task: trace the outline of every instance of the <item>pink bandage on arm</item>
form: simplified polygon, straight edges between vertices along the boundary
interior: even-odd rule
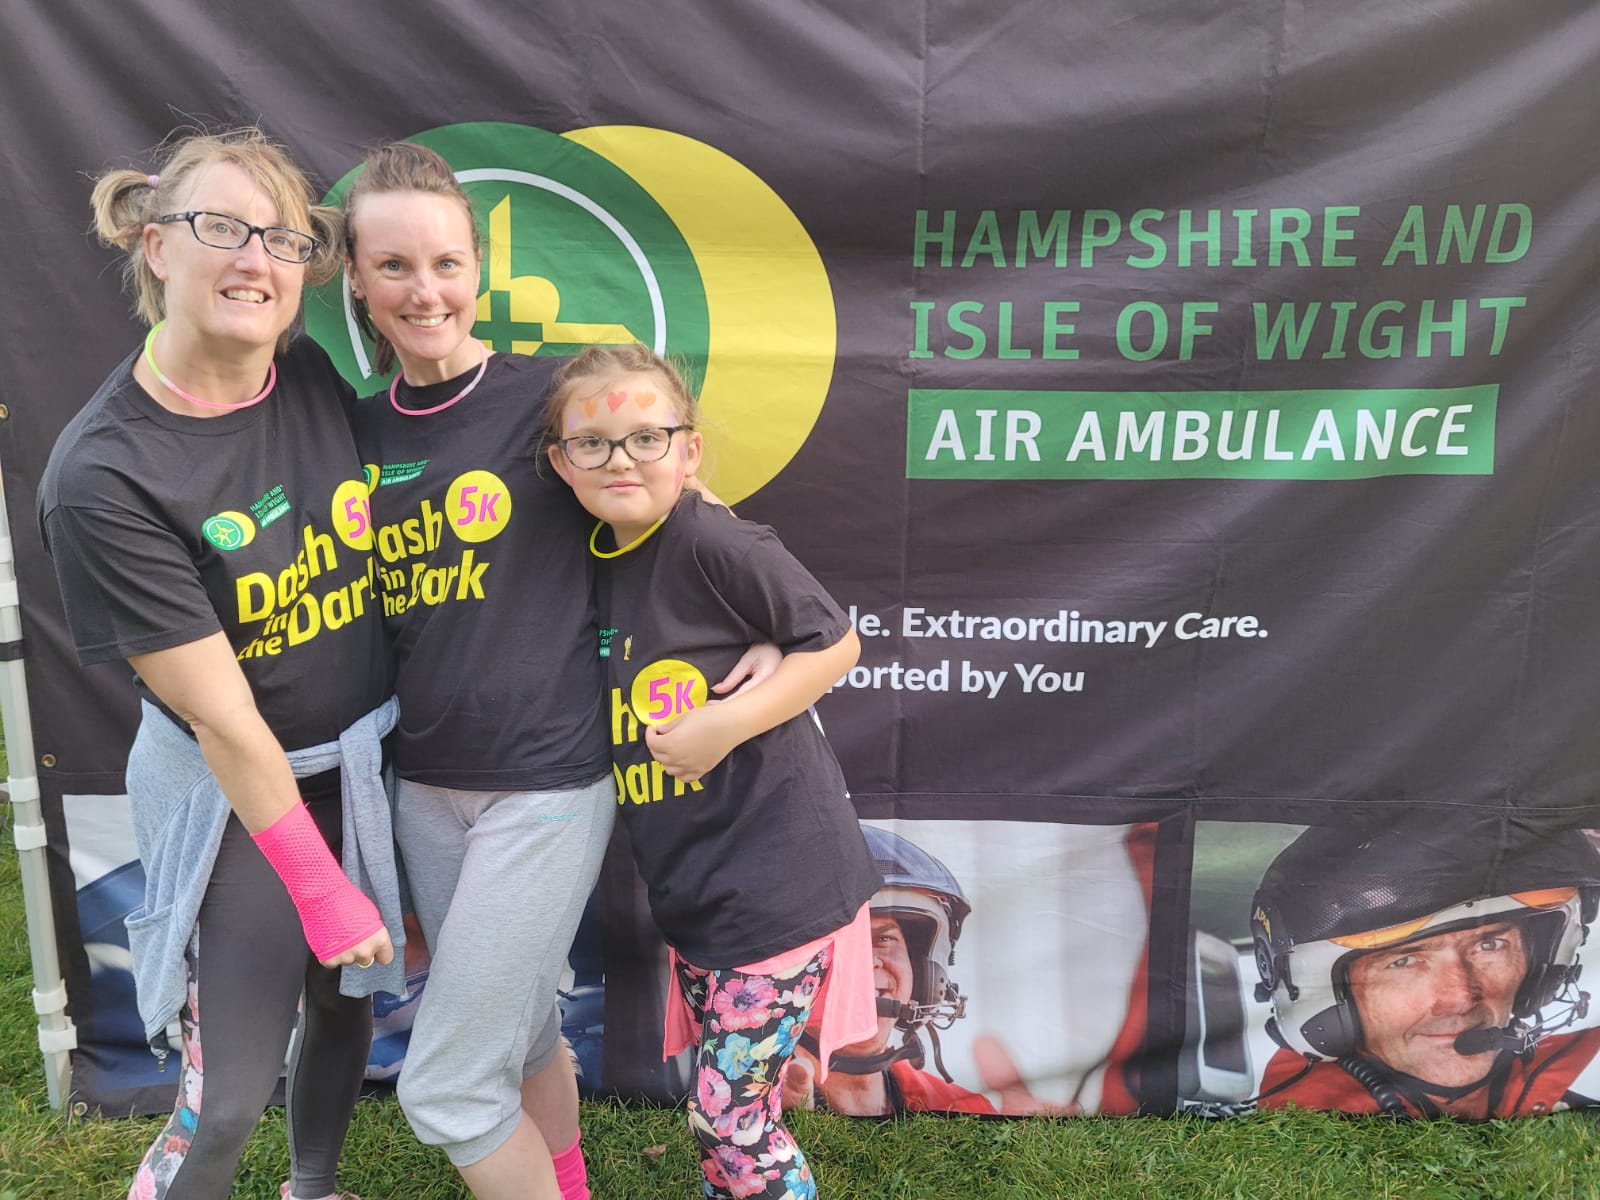
[[[310,949],[320,961],[335,957],[383,929],[383,923],[374,905],[349,881],[334,858],[303,801],[297,804],[265,830],[253,835],[253,840],[282,880],[297,911]]]

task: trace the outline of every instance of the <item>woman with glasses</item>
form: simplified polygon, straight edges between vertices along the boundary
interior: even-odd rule
[[[228,1197],[240,1154],[289,1059],[287,1094],[291,1175],[281,1194],[304,1200],[336,1194],[335,1169],[367,1059],[373,989],[404,990],[387,927],[400,928],[380,742],[394,718],[375,596],[365,482],[348,424],[349,392],[319,347],[291,333],[306,278],[325,279],[338,267],[332,224],[311,209],[308,182],[280,148],[251,128],[170,143],[157,175],[119,169],[99,178],[92,200],[100,240],[124,251],[125,277],[150,334],[118,366],[60,437],[39,486],[40,519],[80,661],[128,660],[144,704],[125,776],[146,884],[144,905],[127,919],[139,1008],[150,1045],[179,1086],[176,1110],[140,1164],[129,1195],[144,1200]],[[181,1030],[182,1063],[167,1065],[169,1025]]]

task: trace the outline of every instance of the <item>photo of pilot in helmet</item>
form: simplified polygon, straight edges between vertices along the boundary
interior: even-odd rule
[[[879,1019],[873,1038],[839,1048],[832,1056],[828,1078],[820,1089],[814,1084],[816,1040],[806,1033],[785,1080],[785,1107],[815,1107],[852,1115],[883,1115],[921,1111],[995,1113],[988,1099],[955,1083],[943,1063],[938,1034],[966,1014],[966,999],[949,974],[957,941],[971,908],[956,879],[941,861],[894,833],[863,824],[863,833],[885,884],[870,901],[874,972]],[[928,1069],[924,1036],[931,1047],[937,1074]]]
[[[1588,1015],[1591,994],[1578,988],[1582,951],[1600,905],[1600,852],[1581,830],[1531,835],[1507,851],[1488,835],[1468,837],[1457,824],[1436,818],[1383,829],[1309,828],[1277,855],[1262,877],[1250,911],[1259,1000],[1272,1007],[1268,1030],[1279,1048],[1267,1064],[1256,1102],[1267,1109],[1288,1104],[1353,1112],[1479,1118],[1540,1113],[1593,1104],[1600,1087],[1581,1077],[1600,1049],[1600,1028],[1572,1029]]]

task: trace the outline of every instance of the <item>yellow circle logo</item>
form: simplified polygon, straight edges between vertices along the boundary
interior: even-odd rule
[[[699,395],[707,452],[700,473],[723,499],[735,503],[755,493],[784,469],[809,436],[827,396],[836,352],[836,314],[823,259],[794,213],[754,172],[722,151],[683,135],[640,126],[601,126],[557,134],[526,126],[486,122],[444,126],[412,135],[450,162],[486,227],[474,335],[497,352],[568,355],[590,346],[639,342],[685,361]],[[307,295],[305,324],[360,392],[381,383],[355,316],[347,280],[340,278]],[[353,169],[324,198],[338,204],[355,179]]]
[[[347,480],[341,483],[334,493],[331,510],[334,529],[342,541],[351,548],[362,551],[371,551],[373,544],[373,530],[367,482],[364,478],[360,480]]]
[[[709,323],[709,346],[700,397],[707,459],[700,473],[723,499],[733,504],[759,490],[791,461],[815,425],[831,382],[836,348],[836,316],[826,270],[812,240],[788,206],[756,174],[725,153],[681,134],[639,126],[604,126],[574,131],[563,135],[617,165],[648,191],[682,234],[700,272]]]
[[[493,473],[475,469],[460,475],[447,486],[444,503],[447,523],[461,540],[471,543],[487,541],[501,532],[507,524],[511,511],[511,498],[505,484]]]
[[[678,659],[661,659],[643,668],[634,679],[630,694],[630,706],[635,717],[646,725],[654,726],[666,723],[705,705],[708,692],[706,680],[699,670],[691,664]]]

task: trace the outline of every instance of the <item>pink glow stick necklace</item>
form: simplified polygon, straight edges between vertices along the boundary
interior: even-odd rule
[[[250,399],[233,403],[223,403],[207,400],[183,390],[174,383],[161,371],[153,356],[153,344],[158,333],[164,325],[164,319],[151,328],[144,345],[143,356],[157,380],[169,390],[186,401],[198,406],[220,411],[234,411],[250,407],[264,400],[274,389],[277,379],[276,361],[270,362],[266,384],[260,392]]]
[[[403,370],[397,373],[391,385],[390,394],[391,405],[397,412],[407,416],[425,416],[435,414],[451,407],[466,397],[478,384],[485,372],[489,358],[489,350],[479,342],[482,358],[479,368],[465,388],[450,399],[434,407],[421,410],[412,410],[401,407],[397,399],[397,388],[403,376]]]

